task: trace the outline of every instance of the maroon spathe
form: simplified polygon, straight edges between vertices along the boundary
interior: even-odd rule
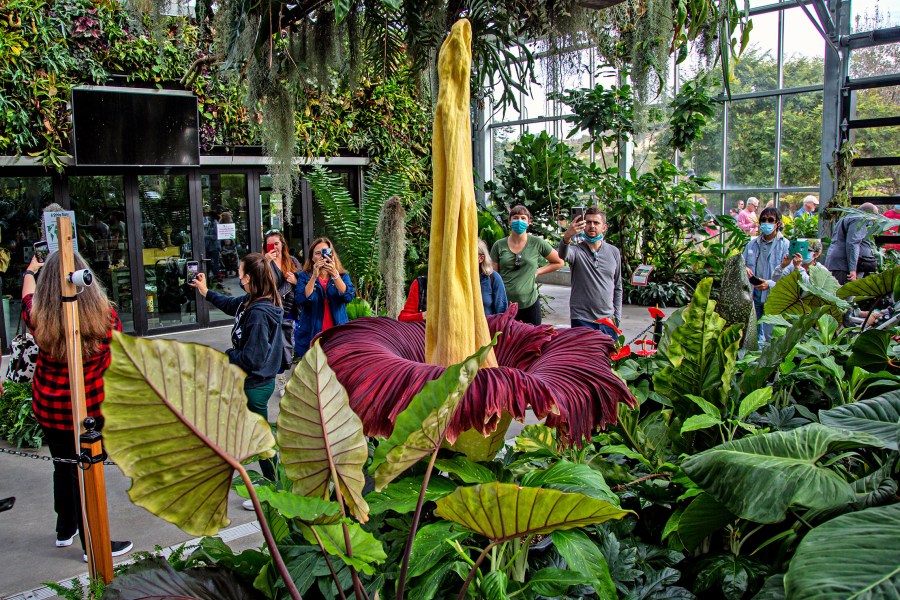
[[[577,446],[597,428],[616,423],[618,402],[634,406],[636,401],[625,383],[611,371],[610,355],[615,345],[606,335],[588,328],[554,329],[550,326],[534,326],[514,321],[517,308],[514,303],[506,313],[487,317],[491,335],[501,331],[495,351],[499,367],[481,369],[467,392],[450,427],[447,438],[452,444],[461,432],[473,428],[486,435],[495,429],[504,410],[520,421],[529,408],[550,427],[556,428],[562,439]],[[424,363],[425,323],[406,323],[381,317],[357,319],[322,333],[319,337],[330,366],[349,394],[351,407],[361,418],[366,436],[389,437],[397,416],[426,382],[440,376],[446,368]]]

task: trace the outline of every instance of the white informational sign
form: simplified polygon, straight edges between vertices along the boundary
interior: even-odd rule
[[[655,268],[651,265],[639,265],[633,273],[631,281],[632,285],[637,286],[645,286],[648,284],[650,273]]]
[[[44,232],[48,245],[49,252],[56,252],[59,248],[59,236],[57,230],[57,217],[69,216],[72,224],[72,229],[73,249],[78,253],[77,231],[75,215],[75,211],[53,211],[53,212],[43,212]]]
[[[217,240],[236,240],[236,224],[232,223],[227,224],[223,224],[219,223],[217,226]]]

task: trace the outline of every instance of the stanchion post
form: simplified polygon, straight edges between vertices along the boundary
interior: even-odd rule
[[[70,275],[75,271],[71,219],[67,216],[57,217],[57,228],[60,258],[60,279],[69,373],[72,412],[74,427],[74,445],[79,456],[83,448],[87,449],[91,457],[102,456],[102,439],[99,433],[93,430],[93,418],[89,423],[92,429],[81,436],[87,415],[77,296],[78,289],[70,280]],[[79,481],[87,556],[90,576],[95,579],[100,577],[106,583],[112,582],[113,571],[104,474],[102,462],[96,463],[89,460],[81,463]]]

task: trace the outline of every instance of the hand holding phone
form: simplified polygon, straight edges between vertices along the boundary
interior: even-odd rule
[[[186,283],[189,285],[193,283],[199,272],[199,262],[195,261],[188,261],[186,264]]]
[[[40,241],[33,244],[34,255],[36,259],[39,263],[44,263],[46,259],[49,254],[49,249],[48,245],[46,241]]]
[[[267,243],[266,246],[266,252],[267,254],[273,252],[275,249],[275,243]]]
[[[752,276],[749,276],[749,281],[752,285],[756,286],[762,284],[764,280],[763,280],[759,278],[754,275],[750,275]]]

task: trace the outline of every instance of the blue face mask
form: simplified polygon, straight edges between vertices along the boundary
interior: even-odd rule
[[[596,243],[602,241],[604,237],[604,233],[603,235],[602,233],[593,238],[586,235],[585,236],[586,241],[590,243]]]
[[[511,230],[517,234],[521,234],[525,233],[528,227],[527,221],[521,220],[513,220],[511,223]]]
[[[775,224],[771,223],[761,223],[760,226],[760,231],[765,235],[771,235],[775,230]]]

